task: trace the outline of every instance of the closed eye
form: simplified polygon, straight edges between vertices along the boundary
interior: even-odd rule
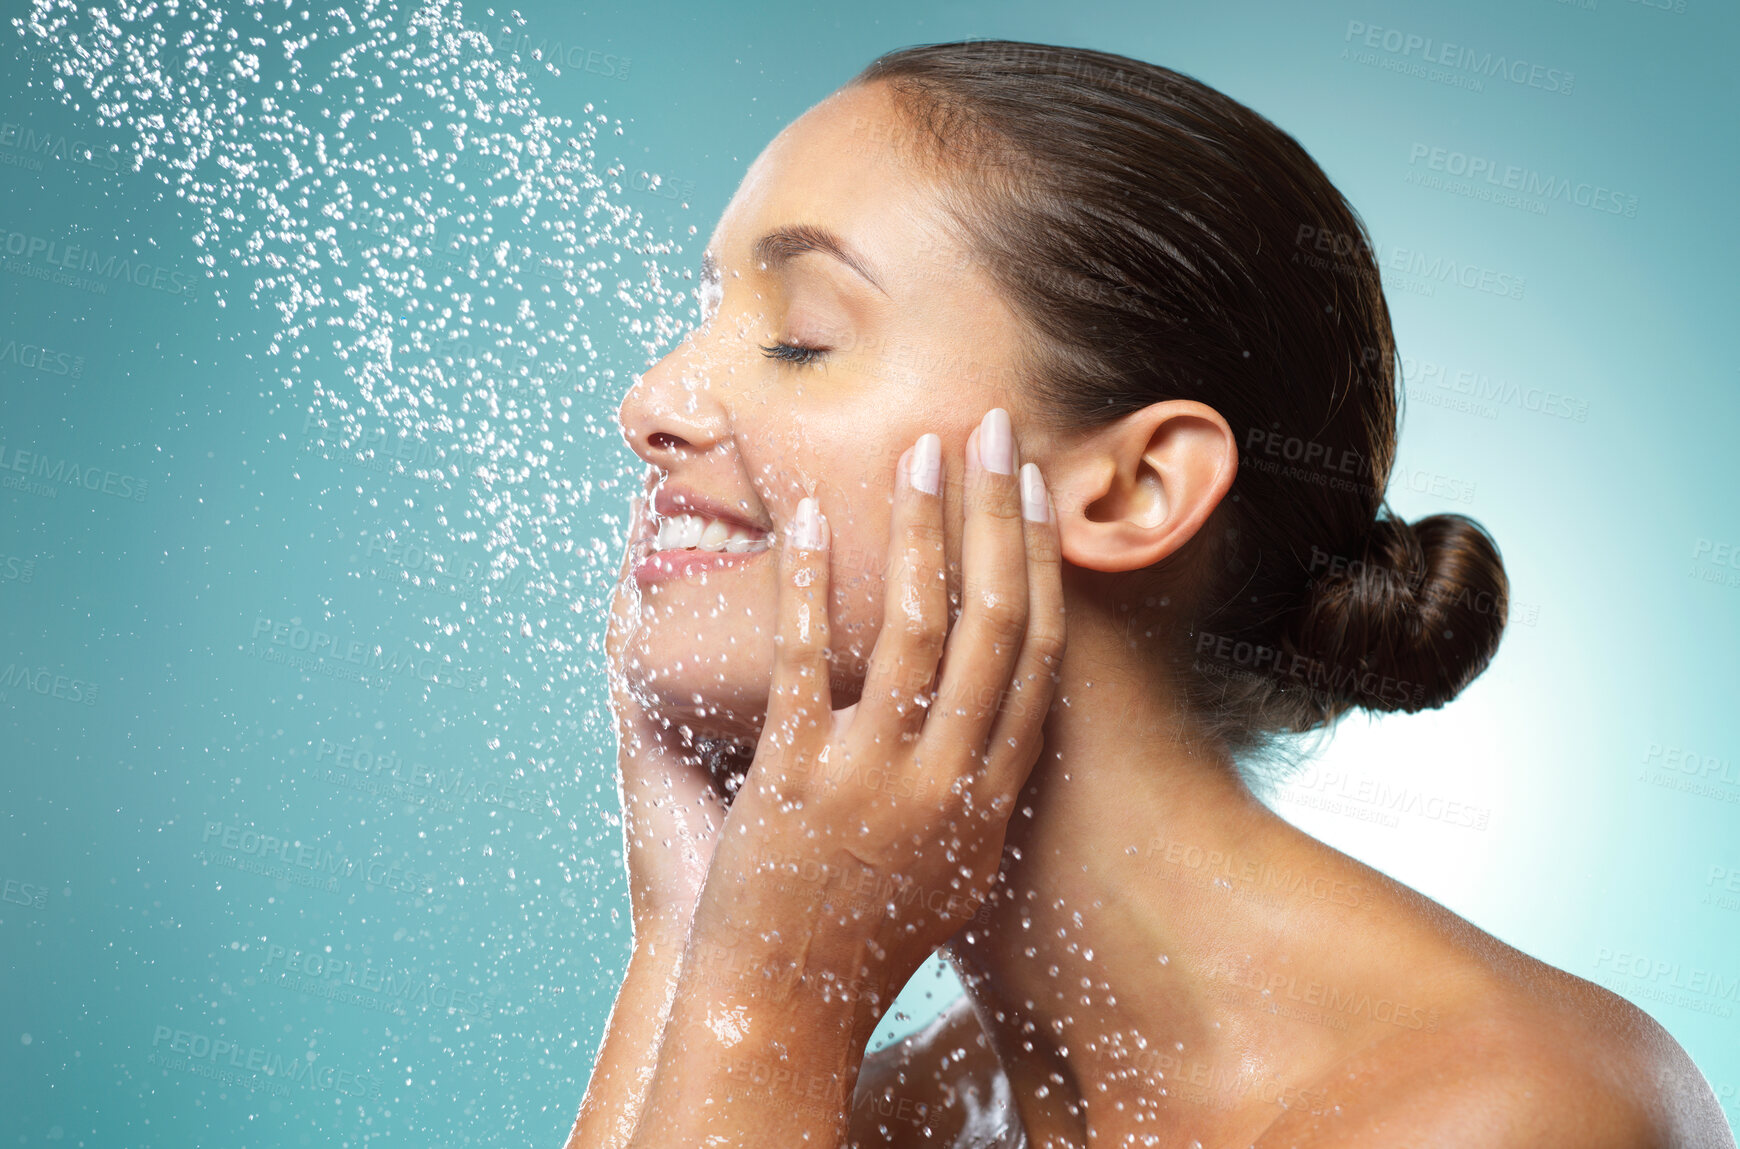
[[[826,349],[781,342],[777,342],[770,346],[761,346],[765,356],[800,365],[809,365],[819,360],[827,353]]]

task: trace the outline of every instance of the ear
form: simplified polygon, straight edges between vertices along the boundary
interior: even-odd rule
[[[1064,458],[1052,464],[1058,495],[1055,499],[1063,558],[1076,566],[1109,573],[1149,567],[1177,551],[1201,528],[1232,486],[1238,467],[1237,441],[1225,419],[1214,409],[1196,401],[1176,400],[1154,404],[1092,432],[1071,446]]]

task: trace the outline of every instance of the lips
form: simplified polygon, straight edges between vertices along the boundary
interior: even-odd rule
[[[644,585],[745,564],[772,550],[772,528],[767,524],[757,522],[731,507],[725,500],[687,488],[661,486],[650,492],[650,499],[642,503],[641,522],[633,546],[632,564],[636,579]],[[754,550],[655,549],[661,526],[684,516],[702,516],[731,527],[766,537],[768,543]]]

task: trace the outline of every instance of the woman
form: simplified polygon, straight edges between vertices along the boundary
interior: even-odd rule
[[[1416,893],[1294,829],[1255,800],[1242,775],[1352,709],[1439,708],[1485,668],[1503,631],[1506,581],[1496,547],[1459,515],[1402,523],[1383,507],[1398,431],[1391,327],[1361,221],[1295,141],[1244,107],[1180,74],[1103,52],[977,41],[892,52],[784,130],[750,168],[703,258],[702,326],[636,383],[621,407],[625,436],[650,467],[611,621],[609,645],[636,941],[570,1145],[1494,1146],[1733,1146],[1710,1088],[1677,1044],[1648,1017],[1611,993],[1520,954]],[[969,993],[921,1034],[864,1059],[864,1042],[906,979],[940,944]]]

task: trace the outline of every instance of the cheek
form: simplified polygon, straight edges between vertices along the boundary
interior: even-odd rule
[[[883,614],[886,541],[867,542],[857,532],[858,524],[852,523],[847,531],[836,531],[830,571],[833,589],[830,616],[832,646],[843,664],[840,669],[853,675],[861,675],[879,630]]]

